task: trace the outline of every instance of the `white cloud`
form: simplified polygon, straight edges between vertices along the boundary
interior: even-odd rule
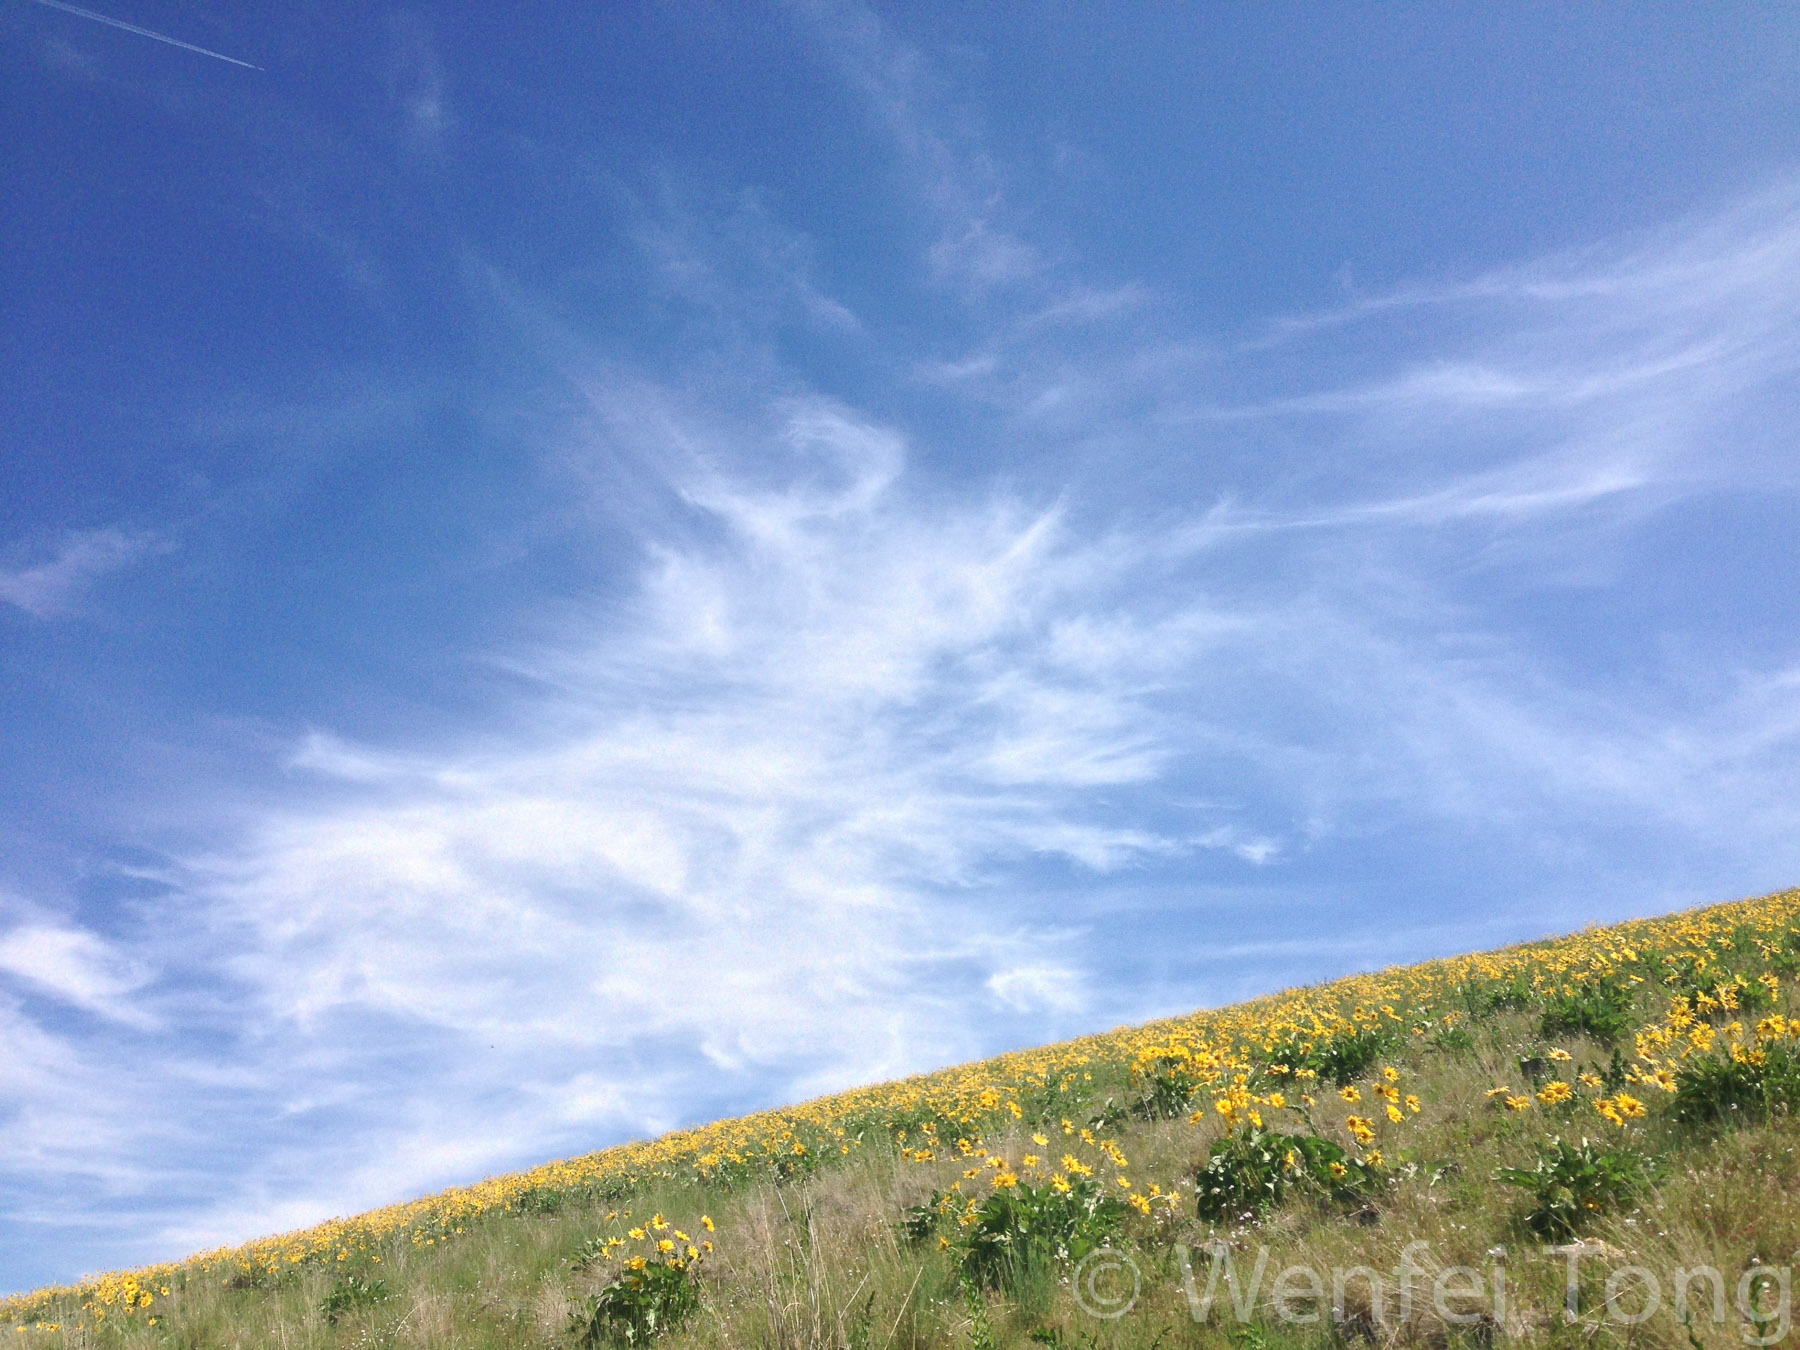
[[[661,285],[690,306],[692,314],[724,336],[759,333],[778,322],[796,320],[804,327],[842,339],[859,335],[863,327],[856,314],[821,281],[812,240],[776,220],[759,194],[745,189],[718,200],[665,172],[649,199],[621,183],[612,184],[612,194],[626,206],[632,220],[631,235]]]
[[[440,149],[453,120],[447,92],[447,80],[438,45],[428,24],[415,14],[401,13],[389,17],[392,45],[388,74],[388,93],[397,111],[400,140],[415,151],[434,152]]]
[[[1154,773],[1154,716],[1132,691],[1176,657],[1167,636],[1105,609],[1121,564],[1085,557],[1051,514],[1026,514],[1004,503],[922,515],[898,488],[898,438],[829,404],[792,406],[781,441],[798,455],[787,487],[744,487],[716,468],[681,489],[719,528],[708,545],[663,549],[645,579],[635,629],[569,634],[561,651],[514,657],[514,670],[549,667],[544,720],[587,728],[549,743],[452,753],[427,764],[310,734],[293,762],[387,790],[357,804],[272,814],[242,849],[201,863],[205,894],[259,936],[239,961],[282,1015],[315,1019],[340,1006],[368,1006],[476,1035],[583,1046],[681,1034],[736,1062],[825,1056],[860,1074],[871,1022],[920,1017],[907,992],[924,967],[979,960],[983,924],[956,911],[954,896],[1000,854],[1058,856],[1104,870],[1170,847],[1151,831],[1100,828],[1070,818],[1081,794]],[[907,1038],[917,1058],[967,1043],[951,1026],[920,1026]]]
[[[997,972],[988,979],[987,988],[1002,1003],[1015,1012],[1029,1013],[1047,1009],[1066,1012],[1081,1010],[1089,1001],[1082,974],[1066,967],[1040,964],[1014,967]]]
[[[952,134],[942,113],[945,94],[919,52],[897,39],[871,10],[857,3],[810,3],[798,7],[808,15],[829,59],[848,86],[864,99],[876,125],[886,134],[898,164],[911,178],[916,198],[935,217],[936,235],[924,249],[925,266],[934,281],[979,293],[1041,279],[1050,266],[1039,247],[1003,222],[1008,213],[995,164],[970,137]],[[1096,293],[1081,287],[1071,299],[1076,309]]]
[[[288,760],[288,766],[349,782],[373,783],[392,780],[406,772],[406,767],[396,761],[396,757],[375,753],[354,746],[327,732],[313,730],[306,735]]]
[[[147,982],[148,974],[142,963],[132,960],[94,934],[76,929],[43,924],[26,924],[15,927],[0,937],[0,971],[18,978],[37,991],[103,1017],[140,1028],[154,1025],[154,1020],[129,1002],[129,996]]]
[[[1220,826],[1204,832],[1193,841],[1203,848],[1226,850],[1248,863],[1261,865],[1273,862],[1283,852],[1280,840],[1253,834],[1230,826]]]
[[[163,546],[155,534],[112,527],[71,531],[61,538],[44,561],[0,569],[0,599],[38,618],[58,617],[74,610],[88,589],[103,576],[122,569]]]
[[[934,272],[943,280],[967,280],[984,287],[1024,280],[1040,272],[1043,264],[1037,250],[1028,244],[994,227],[986,219],[976,218],[962,223],[953,233],[947,233],[931,246],[928,256]]]

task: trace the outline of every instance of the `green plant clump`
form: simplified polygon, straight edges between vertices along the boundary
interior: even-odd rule
[[[680,1261],[647,1261],[633,1269],[630,1265],[589,1300],[575,1315],[573,1329],[577,1344],[587,1350],[599,1350],[603,1347],[634,1347],[647,1343],[680,1322],[698,1306],[699,1288],[690,1265]]]
[[[1468,1012],[1481,1017],[1501,1012],[1518,1011],[1533,1007],[1537,1000],[1536,993],[1522,975],[1514,974],[1502,978],[1470,982],[1461,987],[1460,993]]]
[[[1291,1071],[1309,1070],[1340,1088],[1366,1075],[1379,1059],[1393,1048],[1397,1039],[1394,1032],[1381,1027],[1364,1026],[1312,1038],[1290,1036],[1277,1041],[1262,1054],[1268,1064],[1285,1065]]]
[[[1187,1114],[1190,1104],[1202,1085],[1189,1062],[1169,1057],[1159,1057],[1139,1078],[1143,1091],[1131,1108],[1131,1114],[1142,1120],[1173,1119]]]
[[[1338,1144],[1318,1136],[1278,1132],[1247,1125],[1216,1140],[1196,1175],[1198,1217],[1217,1224],[1259,1216],[1281,1203],[1291,1191],[1304,1188],[1342,1202],[1358,1198],[1372,1188],[1378,1176],[1368,1164],[1351,1157]]]
[[[1601,979],[1596,981],[1554,994],[1546,1000],[1540,1023],[1541,1033],[1548,1037],[1587,1035],[1607,1045],[1617,1042],[1632,1029],[1633,992],[1628,986],[1614,979]]]
[[[1495,1174],[1498,1181],[1528,1190],[1532,1205],[1523,1216],[1524,1223],[1536,1233],[1552,1239],[1567,1239],[1592,1220],[1620,1209],[1653,1180],[1653,1168],[1648,1159],[1626,1148],[1609,1148],[1584,1137],[1577,1144],[1555,1137],[1544,1144],[1533,1168],[1501,1168]]]
[[[357,1273],[350,1273],[339,1280],[327,1294],[321,1305],[321,1310],[328,1324],[334,1325],[345,1315],[359,1308],[370,1306],[385,1300],[391,1296],[384,1279],[369,1280]]]
[[[1024,1182],[992,1192],[974,1212],[974,1222],[961,1227],[960,1236],[951,1243],[964,1279],[984,1288],[1016,1288],[1034,1272],[1052,1264],[1074,1264],[1103,1244],[1120,1228],[1127,1213],[1123,1202],[1107,1194],[1093,1178],[1075,1178],[1062,1189],[1051,1183],[1035,1185]]]
[[[1800,1111],[1800,1055],[1790,1046],[1777,1044],[1747,1055],[1716,1054],[1694,1057],[1683,1064],[1676,1077],[1675,1112],[1680,1119],[1692,1124],[1764,1118],[1770,1111]]]

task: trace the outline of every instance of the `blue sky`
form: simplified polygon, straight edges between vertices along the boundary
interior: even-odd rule
[[[1800,12],[1787,7],[1212,6],[682,5],[233,8],[203,0],[144,0],[103,11],[187,48],[39,2],[0,5],[0,344],[0,1288],[172,1256],[713,1116],[1327,976],[1800,882],[1800,453]]]

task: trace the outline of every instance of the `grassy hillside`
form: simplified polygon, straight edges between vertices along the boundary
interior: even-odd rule
[[[1787,1338],[1792,1262],[1800,1242],[1800,1005],[1800,891],[1366,976],[993,1060],[588,1155],[305,1231],[0,1302],[0,1322],[18,1345],[233,1347],[791,1346],[831,1348],[1053,1346],[1111,1347],[1518,1344],[1719,1347]]]

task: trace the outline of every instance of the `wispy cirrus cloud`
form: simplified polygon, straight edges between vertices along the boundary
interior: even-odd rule
[[[942,287],[968,290],[973,297],[1039,280],[1052,264],[1041,248],[1013,225],[998,167],[975,138],[954,133],[945,106],[945,89],[922,54],[899,39],[867,7],[832,0],[811,0],[795,7],[815,35],[825,58],[837,69],[847,87],[860,96],[874,123],[887,137],[898,167],[911,178],[914,204],[924,207],[933,224],[932,236],[923,253],[926,275]]]
[[[0,973],[22,983],[26,988],[100,1017],[142,1028],[156,1024],[128,998],[149,978],[141,965],[92,933],[58,924],[26,922],[0,934]]]
[[[442,149],[444,139],[453,123],[446,70],[429,25],[417,14],[401,12],[390,17],[388,24],[391,46],[387,92],[396,112],[400,141],[417,152],[434,153]]]
[[[1000,501],[938,517],[907,505],[898,438],[828,403],[790,406],[781,438],[801,462],[784,485],[747,487],[714,468],[675,486],[693,516],[694,541],[655,548],[626,622],[573,626],[547,651],[512,653],[509,668],[536,677],[555,740],[499,752],[389,756],[312,734],[292,762],[370,788],[373,798],[321,816],[304,813],[267,822],[249,854],[199,863],[217,890],[283,942],[264,975],[279,1008],[298,1013],[364,1001],[422,1015],[428,1007],[484,1033],[512,1020],[512,1006],[482,1012],[499,983],[418,969],[447,940],[441,959],[481,962],[489,895],[526,947],[556,965],[548,985],[569,988],[569,953],[607,973],[575,984],[641,1008],[629,1034],[684,1015],[634,979],[688,966],[768,984],[761,1003],[797,1002],[811,980],[832,988],[891,977],[898,950],[964,960],[981,939],[901,940],[923,889],[972,885],[987,855],[1050,853],[1108,867],[1170,844],[1147,831],[1068,821],[1060,800],[1152,777],[1158,758],[1142,699],[1187,642],[1167,617],[1110,613],[1106,599],[1137,565],[1129,558],[1099,558],[1069,535],[1056,512]],[[578,902],[520,906],[538,886],[500,878],[548,869],[585,893]],[[798,1012],[759,1018],[765,1053],[805,1040]],[[608,1024],[588,1006],[567,1014],[568,1035],[588,1042]],[[400,925],[390,941],[363,942],[369,923]],[[711,1018],[706,997],[689,992],[678,1005]],[[665,924],[676,950],[657,952]],[[706,959],[675,959],[704,946]]]
[[[153,532],[111,526],[67,532],[46,551],[51,555],[37,562],[22,562],[9,567],[0,567],[0,600],[42,620],[74,613],[91,587],[110,574],[126,569],[142,558],[167,547],[166,541]]]

